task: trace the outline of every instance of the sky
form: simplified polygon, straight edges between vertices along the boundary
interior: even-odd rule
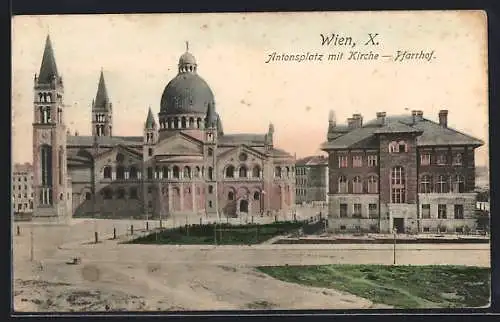
[[[39,72],[46,35],[50,34],[58,69],[65,82],[65,115],[67,127],[81,135],[90,135],[91,103],[96,94],[100,70],[104,71],[108,93],[113,104],[113,135],[142,135],[149,105],[155,114],[159,113],[161,95],[168,82],[176,76],[178,59],[186,51],[186,41],[198,64],[198,74],[207,81],[215,95],[216,109],[221,117],[225,133],[266,133],[271,122],[275,128],[274,142],[276,146],[300,157],[322,153],[318,147],[326,140],[329,111],[333,109],[337,123],[343,123],[354,113],[362,114],[365,122],[375,118],[376,112],[384,111],[388,114],[403,114],[422,109],[426,118],[437,121],[439,109],[448,109],[448,126],[483,140],[486,144],[476,151],[476,165],[489,165],[488,137],[487,37],[485,13],[478,11],[448,12],[440,11],[396,12],[349,12],[198,14],[94,15],[17,16],[12,20],[12,92],[13,162],[28,162],[32,161],[33,77]],[[347,61],[350,50],[383,55],[396,55],[397,51],[433,52],[432,59],[397,62],[389,58],[366,61]],[[325,54],[322,61],[283,61],[266,63],[273,51],[277,54]],[[356,47],[322,46],[322,35],[333,34],[353,38]],[[344,60],[326,61],[327,54],[344,52]],[[368,33],[375,34],[378,46],[362,46],[369,40]]]

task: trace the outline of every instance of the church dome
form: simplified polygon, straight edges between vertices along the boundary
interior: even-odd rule
[[[172,115],[181,114],[190,114],[194,113],[207,114],[208,104],[214,104],[214,95],[208,84],[197,73],[197,67],[195,58],[191,53],[186,52],[179,58],[179,74],[168,83],[163,92],[161,99],[161,113]]]

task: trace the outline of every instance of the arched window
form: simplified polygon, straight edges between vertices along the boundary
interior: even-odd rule
[[[367,187],[368,193],[378,193],[378,178],[375,176],[373,175],[368,178],[368,183]]]
[[[230,191],[228,193],[228,200],[234,200],[234,192]]]
[[[186,128],[187,127],[186,124],[186,117],[182,117],[181,122],[181,126],[182,128]]]
[[[398,149],[397,143],[393,141],[393,143],[392,141],[389,145],[389,153],[394,153],[398,152],[398,151],[397,147]]]
[[[423,175],[422,177],[421,175],[420,186],[420,193],[431,193],[432,191],[431,176],[427,175]]]
[[[456,175],[454,178],[453,183],[453,192],[456,193],[461,193],[465,192],[465,188],[464,177],[460,175]]]
[[[408,152],[408,147],[405,141],[399,141],[398,144],[398,152],[401,153]]]
[[[348,193],[348,185],[347,178],[344,176],[340,176],[338,180],[338,193]]]
[[[260,168],[257,164],[257,166],[254,166],[252,170],[252,177],[257,178],[261,177],[260,176]]]
[[[184,179],[185,178],[191,178],[191,171],[190,167],[186,166],[185,165],[183,172]]]
[[[208,148],[207,152],[208,156],[212,156],[213,154],[213,149],[212,148]]]
[[[242,178],[246,178],[247,176],[247,170],[246,166],[242,165],[239,170],[239,177]]]
[[[169,174],[169,170],[168,167],[163,166],[162,169],[162,174],[163,178],[168,178]]]
[[[282,171],[281,167],[277,166],[275,168],[275,177],[277,178],[281,178],[282,176]]]
[[[213,193],[213,186],[211,185],[209,186],[208,187],[208,193],[211,194]]]
[[[253,198],[255,200],[260,200],[260,194],[257,190],[255,193],[254,191]]]
[[[286,169],[286,176],[287,178],[290,177],[290,169],[288,166],[284,169]]]
[[[124,155],[122,153],[118,153],[116,156],[116,161],[120,163],[124,161]]]
[[[443,175],[439,175],[441,176],[438,176],[438,179],[436,183],[436,193],[447,193],[448,191],[448,184],[447,177]]]
[[[353,193],[362,193],[363,191],[362,182],[360,177],[359,176],[355,176],[353,179],[352,183],[353,185]]]
[[[213,180],[213,169],[214,168],[210,167],[208,169],[208,176],[209,180]]]
[[[51,186],[52,184],[52,147],[48,145],[42,145],[40,149],[41,172],[41,177],[42,186]]]
[[[225,173],[225,177],[228,178],[234,178],[234,173],[235,169],[233,165],[229,165],[226,169]]]
[[[64,162],[63,153],[63,149],[61,148],[59,149],[58,158],[58,163],[59,175],[58,173],[59,181],[59,185],[62,185],[63,183],[63,170],[65,169]]]
[[[173,177],[177,179],[178,179],[180,175],[179,173],[180,171],[178,166],[174,166],[173,169]]]
[[[199,128],[201,127],[201,120],[202,119],[198,118],[196,120],[196,127]]]
[[[406,197],[405,174],[404,167],[398,166],[391,169],[391,203],[406,203]]]
[[[125,168],[122,166],[118,166],[116,169],[116,178],[120,180],[123,180],[124,178]]]
[[[137,179],[138,176],[137,173],[138,172],[136,167],[135,166],[131,166],[129,172],[129,178],[132,179]]]
[[[103,174],[105,179],[111,179],[112,177],[112,168],[109,166],[105,166],[104,169]]]
[[[195,178],[199,178],[201,173],[201,171],[200,167],[196,166],[195,168],[194,175]]]
[[[192,117],[190,118],[189,119],[189,126],[190,128],[194,128],[195,126],[194,118]]]

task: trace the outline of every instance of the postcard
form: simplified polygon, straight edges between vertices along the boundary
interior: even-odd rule
[[[248,311],[267,310],[473,308],[490,306],[490,266],[487,16],[483,11],[366,11],[362,12],[321,12],[15,16],[12,20],[12,203],[12,308],[15,313],[106,312]]]

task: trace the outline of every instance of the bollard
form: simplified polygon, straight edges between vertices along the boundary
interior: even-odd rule
[[[116,237],[116,228],[113,228],[113,238],[115,241]]]
[[[200,226],[202,226],[202,217],[200,217]]]
[[[253,225],[254,221],[254,216],[252,216],[251,218],[251,222]]]
[[[133,229],[133,225],[131,225],[131,235],[135,234],[134,233]]]
[[[149,231],[149,222],[146,222],[146,230]]]
[[[95,242],[97,245],[98,241],[98,233],[96,230],[95,235]]]
[[[17,234],[19,237],[20,233],[20,228],[21,227],[17,226]]]
[[[275,214],[274,221],[277,222],[277,216]]]

